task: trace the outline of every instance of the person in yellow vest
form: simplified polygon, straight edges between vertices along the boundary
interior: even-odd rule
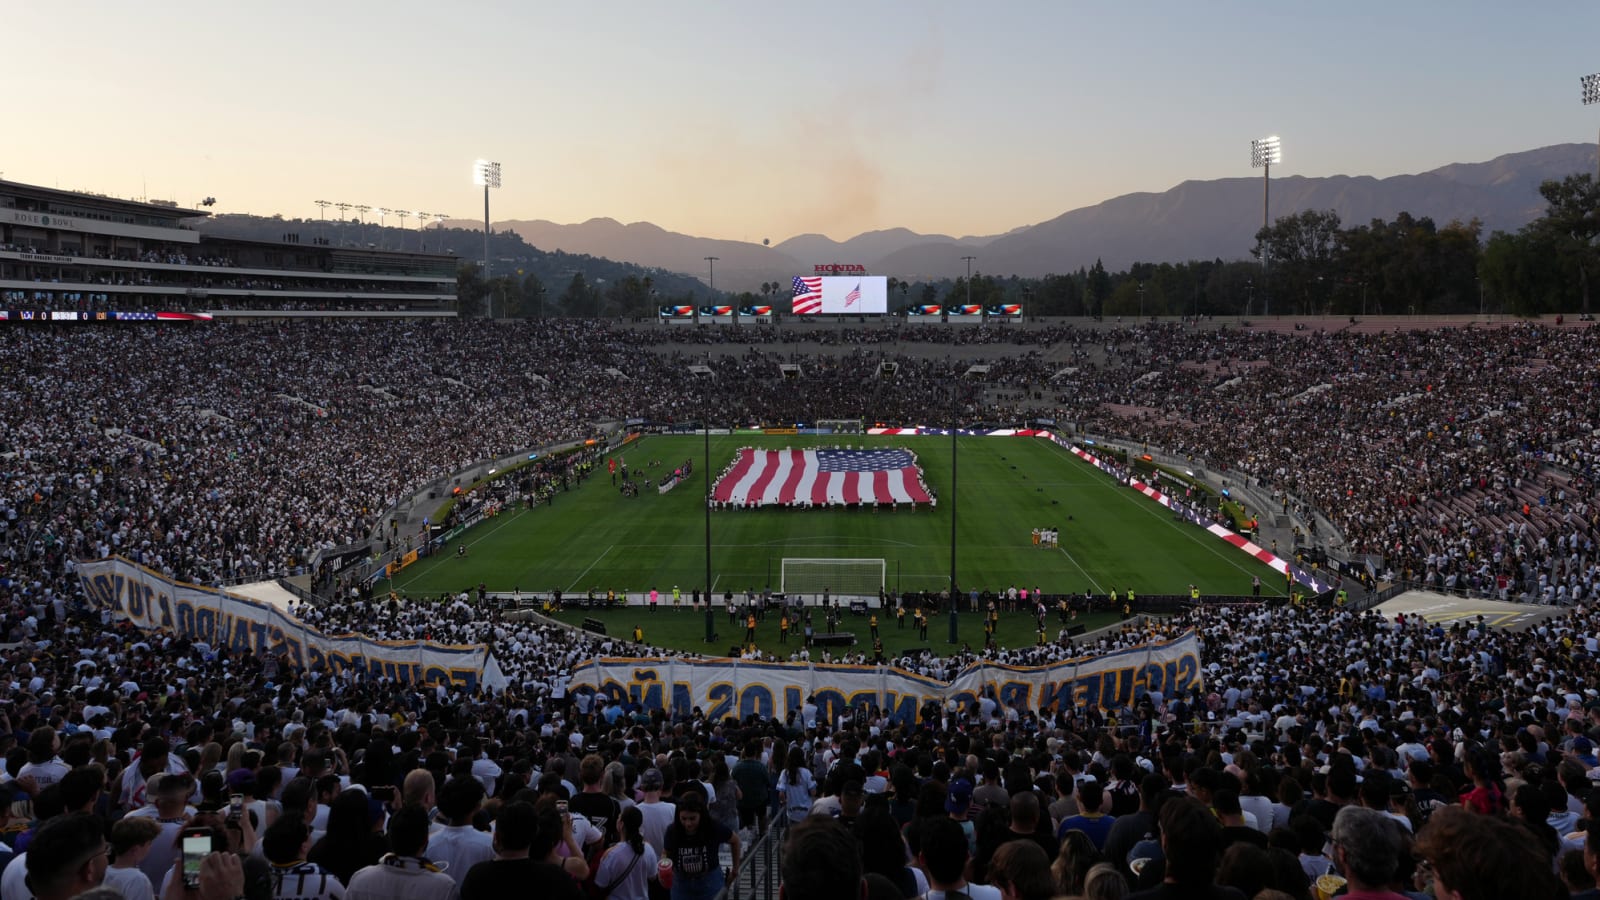
[[[873,639],[879,638],[879,623],[877,615],[875,613],[870,616],[869,621],[870,634]]]
[[[1130,607],[1136,603],[1135,593],[1131,588],[1127,592],[1127,603]]]
[[[904,605],[898,607],[896,611],[897,623],[897,628],[901,630],[905,629],[906,611]]]
[[[681,600],[681,592],[679,586],[674,585],[672,593],[672,603],[675,610],[680,606]]]
[[[1121,616],[1124,621],[1131,618],[1132,612],[1130,604],[1124,603],[1121,610]]]
[[[790,628],[790,622],[787,612],[780,618],[780,643],[787,644],[787,638]]]
[[[643,635],[642,628],[636,624],[633,630],[633,641],[637,644],[643,643]]]
[[[1109,599],[1110,605],[1114,608],[1119,604],[1119,597],[1117,591],[1113,588],[1109,594]]]
[[[746,632],[745,643],[753,645],[755,640],[756,620],[754,613],[748,613],[746,620]]]
[[[1191,584],[1190,594],[1192,602],[1198,603],[1200,599],[1200,591],[1197,585]]]
[[[1348,600],[1348,596],[1347,591],[1341,588],[1336,595],[1336,605],[1340,607],[1345,606]]]
[[[928,636],[928,630],[929,624],[928,619],[924,611],[919,608],[916,614],[919,633],[919,639],[926,640]]]
[[[1043,647],[1046,643],[1046,630],[1041,623],[1037,630],[1036,646]]]

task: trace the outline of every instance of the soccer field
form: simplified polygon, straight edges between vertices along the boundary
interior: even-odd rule
[[[963,437],[959,440],[958,581],[962,590],[1042,589],[1047,594],[1119,593],[1186,594],[1193,583],[1207,593],[1248,593],[1252,575],[1260,575],[1264,590],[1278,591],[1283,579],[1270,569],[1194,526],[1175,522],[1168,511],[1046,440],[1020,437]],[[951,494],[949,437],[712,435],[710,465],[704,461],[702,436],[649,436],[621,450],[632,468],[659,460],[648,472],[653,479],[691,457],[695,471],[689,480],[663,496],[651,490],[626,498],[603,470],[546,506],[504,513],[463,534],[470,555],[457,559],[453,549],[422,560],[399,573],[393,585],[413,596],[459,591],[483,583],[492,591],[635,592],[689,590],[705,581],[705,479],[721,472],[743,445],[767,448],[826,446],[907,447],[917,454],[927,484],[943,499]],[[779,589],[784,557],[847,557],[885,560],[886,588],[897,591],[943,590],[949,582],[950,514],[947,503],[910,509],[716,509],[711,514],[712,592]],[[1035,547],[1030,536],[1035,527],[1055,527],[1061,532],[1058,549]]]

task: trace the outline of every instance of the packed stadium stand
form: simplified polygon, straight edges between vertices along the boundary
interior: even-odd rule
[[[287,231],[280,241],[251,241],[206,235],[207,211],[158,202],[138,202],[0,180],[0,312],[17,319],[37,317],[59,321],[149,320],[153,315],[255,318],[378,316],[415,317],[453,316],[457,260],[450,256],[326,244]]]
[[[871,322],[848,328],[673,329],[604,321],[314,321],[101,323],[92,318],[8,321],[0,338],[1,592],[7,677],[0,685],[0,738],[13,861],[4,874],[3,900],[56,893],[98,847],[72,845],[75,814],[157,821],[159,835],[112,840],[155,892],[173,875],[175,821],[209,825],[237,850],[260,846],[270,866],[247,859],[225,896],[282,896],[286,879],[362,880],[368,863],[404,869],[420,856],[467,860],[444,874],[465,879],[470,832],[495,810],[530,801],[536,860],[586,870],[628,806],[645,810],[644,849],[705,874],[718,867],[658,817],[661,797],[707,814],[741,891],[759,890],[753,866],[781,867],[771,836],[791,827],[790,864],[827,843],[807,814],[907,835],[912,851],[945,846],[949,821],[971,869],[890,862],[880,874],[913,892],[1045,878],[1042,896],[1079,893],[1094,862],[1105,860],[1129,889],[1158,886],[1165,864],[1180,880],[1249,842],[1279,891],[1304,898],[1335,855],[1354,877],[1407,886],[1425,858],[1443,878],[1469,872],[1438,834],[1506,847],[1484,884],[1516,878],[1503,896],[1552,896],[1555,866],[1600,808],[1600,721],[1596,466],[1600,459],[1600,331],[1532,322],[1283,328],[1203,321],[1119,327],[1083,322],[952,329]],[[1549,606],[1550,617],[1523,631],[1335,606],[1204,606],[1087,636],[1070,647],[958,652],[892,660],[911,676],[946,683],[977,661],[1035,666],[1069,654],[1104,656],[1197,634],[1201,653],[1192,689],[1142,692],[1123,707],[1068,702],[1040,710],[993,690],[912,713],[807,703],[787,717],[711,720],[690,710],[601,701],[568,677],[589,658],[682,656],[505,612],[473,595],[403,599],[360,589],[323,562],[356,545],[359,560],[397,539],[385,523],[414,488],[528,449],[606,434],[617,422],[691,422],[709,407],[726,423],[797,422],[821,406],[833,417],[899,425],[948,421],[949,383],[977,364],[990,366],[981,394],[956,413],[963,425],[1049,419],[1065,432],[1107,436],[1223,473],[1331,532],[1314,538],[1372,581]],[[241,243],[206,244],[183,226],[197,211],[71,199],[5,183],[0,278],[11,308],[53,311],[219,309],[188,292],[221,288],[275,251]],[[178,582],[215,586],[298,576],[312,585],[290,612],[320,632],[489,648],[504,685],[436,683],[329,665],[292,666],[282,644],[204,644],[173,630],[140,631],[88,597],[78,567],[114,555]],[[1377,813],[1384,865],[1352,869],[1348,828],[1362,806]],[[329,251],[302,259],[317,303],[361,260]],[[366,286],[429,283],[442,261],[418,257],[416,273],[349,275]],[[149,304],[97,278],[178,279]],[[415,808],[440,816],[430,854],[409,838]],[[1158,819],[1194,852],[1146,839]],[[1028,839],[1043,864],[1009,849],[1007,832]],[[584,821],[565,840],[558,801]],[[229,793],[244,797],[246,826],[228,812]]]

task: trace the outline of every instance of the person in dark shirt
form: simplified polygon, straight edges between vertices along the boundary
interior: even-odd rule
[[[1129,900],[1244,900],[1244,894],[1235,888],[1216,885],[1214,879],[1222,848],[1221,826],[1208,808],[1192,797],[1173,797],[1163,804],[1160,815],[1161,836],[1160,841],[1165,861],[1164,882],[1155,887],[1128,895]]]
[[[1135,813],[1117,817],[1110,831],[1104,849],[1106,858],[1125,872],[1129,852],[1140,840],[1155,839],[1158,809],[1170,794],[1166,780],[1161,774],[1151,773],[1144,776],[1140,784],[1140,807]]]
[[[460,900],[492,900],[512,896],[534,896],[556,900],[584,900],[584,895],[577,882],[558,866],[541,860],[562,833],[558,816],[545,828],[540,828],[540,817],[531,804],[519,801],[509,804],[502,809],[495,823],[494,843],[496,858],[475,864],[468,872],[460,885]],[[544,852],[535,849],[536,837]]]
[[[1249,826],[1245,822],[1237,791],[1230,788],[1225,788],[1216,792],[1212,803],[1218,820],[1222,826],[1222,834],[1225,847],[1240,842],[1251,844],[1263,850],[1267,849],[1268,841],[1266,833]]]
[[[1057,841],[1063,838],[1068,831],[1075,830],[1083,831],[1090,839],[1097,849],[1104,850],[1106,842],[1115,822],[1114,817],[1099,812],[1103,802],[1103,788],[1098,782],[1084,781],[1078,788],[1080,813],[1062,820],[1056,834]]]
[[[780,896],[785,900],[857,900],[866,893],[860,848],[848,830],[833,819],[814,815],[794,825],[789,830],[782,859]],[[956,839],[964,846],[964,840],[957,829]]]
[[[673,868],[671,892],[672,900],[711,900],[722,890],[725,881],[719,855],[719,847],[726,842],[730,846],[732,867],[737,872],[740,856],[740,842],[738,836],[708,815],[703,798],[698,793],[688,793],[678,802],[675,821],[666,831],[664,840],[667,857],[671,860]]]
[[[759,740],[751,739],[744,747],[740,761],[735,765],[731,773],[733,780],[739,785],[738,814],[741,828],[752,829],[759,827],[759,833],[766,833],[771,779],[766,765],[760,761],[761,744]]]
[[[604,844],[610,845],[618,839],[617,822],[622,808],[617,800],[603,791],[602,783],[605,767],[605,760],[597,754],[590,753],[579,762],[580,792],[572,797],[569,802],[570,811],[584,816],[594,827],[602,832]]]

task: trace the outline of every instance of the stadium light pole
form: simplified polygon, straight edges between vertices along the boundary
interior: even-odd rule
[[[499,189],[501,185],[501,163],[480,159],[475,161],[473,171],[473,184],[482,186],[484,190],[484,223],[483,254],[483,275],[486,285],[490,278],[489,238],[490,230],[490,206],[489,193],[491,188]],[[493,318],[492,295],[490,301],[490,317]]]
[[[710,645],[715,639],[715,619],[711,600],[712,568],[711,514],[713,499],[711,488],[709,446],[709,421],[702,421],[702,428],[704,439],[703,462],[702,467],[706,485],[705,492],[705,584],[705,642]]]
[[[952,372],[950,429],[951,435],[951,473],[950,514],[951,532],[949,591],[947,618],[948,622],[948,635],[947,642],[953,645],[958,642],[958,618],[959,592],[957,580],[957,445],[960,381]],[[970,276],[968,283],[970,292]]]
[[[1270,169],[1272,165],[1281,163],[1281,139],[1275,135],[1251,141],[1252,167],[1264,169],[1263,192],[1263,232],[1270,227],[1269,212]],[[1263,317],[1270,316],[1270,297],[1267,286],[1268,253],[1266,243],[1263,239],[1262,246],[1263,295],[1264,304]]]
[[[714,264],[720,258],[715,256],[708,256],[703,259],[708,262],[709,272],[709,279],[708,288],[710,296],[708,296],[708,302],[714,300]],[[701,306],[697,306],[695,314],[697,324],[699,324]]]
[[[966,291],[966,301],[968,306],[971,306],[972,267],[972,262],[977,258],[972,255],[968,255],[961,258],[967,262]]]
[[[1593,105],[1600,102],[1600,73],[1583,76],[1580,80],[1582,91],[1582,100],[1584,105]],[[1597,156],[1597,173],[1600,173],[1600,156]]]

